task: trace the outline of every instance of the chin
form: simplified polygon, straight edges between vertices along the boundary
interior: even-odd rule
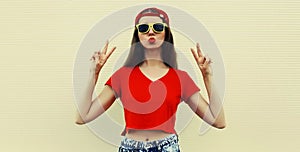
[[[155,45],[152,44],[148,45],[144,45],[144,48],[149,49],[157,49],[161,47],[161,45]]]
[[[157,49],[161,47],[163,43],[153,43],[153,44],[146,42],[147,43],[142,43],[143,47],[147,49]]]

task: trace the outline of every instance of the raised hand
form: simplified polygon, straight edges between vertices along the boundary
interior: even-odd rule
[[[201,72],[203,76],[212,75],[212,70],[210,64],[212,63],[211,59],[203,55],[203,53],[201,51],[199,43],[196,44],[197,52],[192,48],[191,47],[191,51]]]
[[[100,51],[98,51],[94,52],[94,53],[90,60],[92,61],[91,65],[91,69],[89,70],[93,71],[97,74],[98,74],[106,62],[107,60],[114,51],[116,48],[117,47],[113,47],[108,53],[107,51],[109,42],[107,41],[104,48]]]

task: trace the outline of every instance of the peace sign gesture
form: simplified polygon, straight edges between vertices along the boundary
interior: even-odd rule
[[[212,74],[212,70],[210,64],[212,63],[211,59],[203,55],[203,53],[201,51],[199,43],[196,44],[197,52],[192,48],[191,47],[191,51],[194,57],[201,72],[203,76],[211,75]]]
[[[113,47],[110,51],[111,52],[107,52],[109,42],[107,41],[104,48],[100,51],[98,51],[94,52],[94,53],[90,60],[92,61],[91,65],[91,69],[89,70],[94,71],[95,71],[96,74],[98,74],[106,62],[107,60],[114,51],[116,48],[117,47]]]

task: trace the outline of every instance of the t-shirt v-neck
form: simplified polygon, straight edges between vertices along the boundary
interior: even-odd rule
[[[154,81],[151,80],[138,69],[131,67],[122,67],[114,72],[112,76],[107,80],[108,81],[104,84],[110,86],[113,90],[116,98],[120,98],[124,110],[125,128],[122,134],[123,136],[129,129],[152,130],[161,130],[170,133],[176,133],[174,126],[175,126],[177,108],[181,101],[188,101],[189,97],[200,90],[188,74],[187,72],[172,68],[170,68],[166,74]]]
[[[137,67],[136,67],[142,76],[148,80],[152,82],[155,82],[162,79],[168,75],[170,71],[170,68],[168,68],[168,71],[163,75],[159,77],[154,80],[150,79],[140,68],[138,65]]]

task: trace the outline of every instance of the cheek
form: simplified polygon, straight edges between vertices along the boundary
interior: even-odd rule
[[[139,40],[141,40],[141,37],[139,33],[138,36]]]
[[[165,33],[161,33],[159,37],[160,40],[164,40],[165,38]]]
[[[146,36],[142,35],[143,34],[138,34],[138,37],[140,41],[142,41],[146,39]]]

